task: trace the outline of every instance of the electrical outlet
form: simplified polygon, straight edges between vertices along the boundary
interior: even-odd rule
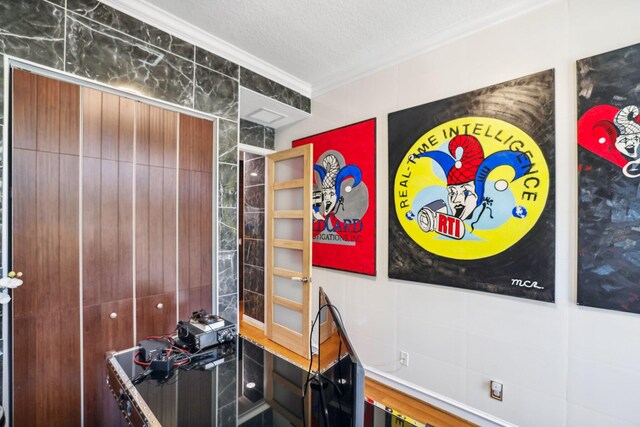
[[[400,364],[404,366],[409,366],[409,355],[407,352],[403,351],[401,351],[400,354]]]
[[[490,394],[491,398],[501,401],[503,400],[503,384],[492,380],[490,383]]]

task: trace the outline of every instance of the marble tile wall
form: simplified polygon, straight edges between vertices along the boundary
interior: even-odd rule
[[[240,119],[240,143],[262,148],[265,148],[273,150],[275,149],[275,129],[258,124],[244,119]]]
[[[240,71],[240,82],[242,86],[291,106],[298,109],[309,113],[311,112],[310,99],[295,91],[241,66]]]
[[[296,92],[225,59],[95,0],[0,0],[0,59],[7,54],[140,94],[215,115],[220,117],[217,166],[218,192],[218,293],[218,313],[232,321],[237,319],[238,290],[237,209],[237,146],[239,137],[238,94],[241,85],[308,112],[310,100]],[[264,127],[261,146],[270,148],[274,147],[274,130]],[[2,90],[0,90],[0,145],[2,143],[3,105]],[[0,68],[0,89],[3,75]]]
[[[244,260],[243,267],[243,293],[244,315],[264,323],[264,287],[265,283],[264,274],[265,188],[265,160],[263,156],[245,153],[244,166],[244,189],[243,224],[244,228],[243,251]],[[264,146],[264,131],[262,126],[243,121],[240,129],[241,141],[249,141],[251,137],[255,139],[251,145],[256,145],[259,139]]]

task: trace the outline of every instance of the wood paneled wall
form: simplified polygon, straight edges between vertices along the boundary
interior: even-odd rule
[[[213,156],[214,122],[148,105],[128,98],[39,76],[28,71],[13,71],[12,145],[12,268],[23,271],[25,284],[14,295],[13,369],[15,425],[81,425],[81,396],[84,396],[84,425],[125,425],[106,384],[104,356],[106,351],[127,349],[148,335],[170,333],[175,327],[177,316],[184,318],[199,308],[211,309],[212,281]],[[83,360],[84,388],[81,384],[80,364]]]
[[[24,285],[13,294],[14,328],[13,334],[14,422],[16,426],[29,425],[46,425],[67,420],[68,425],[78,425],[80,421],[80,374],[79,235],[79,87],[16,70],[14,77],[12,180],[13,209],[12,216],[13,268],[24,272]],[[59,398],[64,390],[64,399]]]

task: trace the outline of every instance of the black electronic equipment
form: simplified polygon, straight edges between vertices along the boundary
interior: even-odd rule
[[[161,353],[165,352],[169,347],[167,340],[157,339],[152,338],[143,340],[139,344],[140,348],[138,354],[137,360],[145,363],[149,363],[157,357]]]
[[[205,309],[201,309],[201,310],[193,312],[191,317],[191,321],[197,323],[208,325],[210,325],[213,327],[222,326],[224,323],[224,319],[221,317],[213,314],[209,314]]]
[[[213,324],[206,323],[202,323],[198,320],[184,321],[179,321],[177,327],[179,344],[185,345],[192,352],[199,351],[208,347],[227,342],[233,340],[236,335],[236,326],[232,323],[221,318],[221,322],[217,321]]]

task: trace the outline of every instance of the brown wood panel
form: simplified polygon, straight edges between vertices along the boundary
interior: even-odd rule
[[[37,315],[42,315],[57,311],[63,307],[60,294],[59,235],[59,187],[60,175],[58,154],[43,152],[38,152],[36,158],[37,165],[36,188],[36,218],[37,224],[36,237],[37,252],[36,259],[38,274],[36,279],[37,295]]]
[[[36,152],[30,150],[14,149],[12,161],[13,187],[12,237],[13,251],[13,268],[24,273],[23,281],[24,283],[19,292],[13,292],[13,309],[15,318],[35,316],[37,312],[37,289],[38,263],[34,262],[37,256],[37,246],[36,231],[37,227],[36,206]]]
[[[200,287],[204,285],[202,280],[203,274],[201,266],[201,260],[205,237],[202,233],[202,224],[205,213],[201,209],[203,204],[201,197],[207,197],[203,193],[201,174],[193,171],[190,174],[190,193],[189,208],[191,212],[191,221],[189,225],[189,268],[190,288]]]
[[[186,170],[206,172],[212,172],[213,158],[213,121],[202,119],[184,114],[180,114],[180,124],[179,122],[180,134],[179,138],[180,154],[179,167]]]
[[[180,129],[180,155],[182,158],[183,148],[183,140],[184,142],[187,156],[184,160],[180,162],[180,167],[186,169],[194,171],[208,172],[212,172],[213,152],[213,122],[208,120],[203,119],[181,114]],[[185,127],[184,139],[183,136],[183,124]]]
[[[83,311],[84,321],[83,337],[84,341],[84,369],[85,415],[84,424],[90,426],[122,426],[126,424],[106,383],[106,371],[105,352],[128,348],[134,345],[133,334],[133,302],[131,298],[126,300],[114,301],[102,304],[84,307]],[[118,315],[114,319],[110,318],[111,313]]]
[[[194,139],[196,121],[197,119],[191,116],[180,113],[179,118],[179,168],[183,170],[192,170],[192,162]]]
[[[36,398],[37,388],[36,370],[33,364],[35,358],[28,355],[36,355],[36,340],[31,338],[36,336],[36,316],[23,316],[13,322],[13,383],[14,400],[13,405],[14,425],[18,427],[34,425],[34,402],[37,402]],[[27,281],[28,276],[24,276],[25,280],[25,285],[23,289],[29,285]],[[21,339],[21,337],[25,337],[30,339]]]
[[[212,192],[213,148],[213,122],[191,116],[179,114],[179,211],[178,215],[179,221],[178,245],[179,249],[179,310],[180,318],[187,318],[193,311],[203,308],[212,311],[211,300],[213,282],[212,277],[213,245],[212,234],[213,196]]]
[[[13,70],[13,147],[34,150],[36,149],[37,111],[37,76],[27,71],[19,70]]]
[[[163,262],[164,258],[163,252],[170,249],[164,247],[163,243],[164,227],[164,211],[163,207],[164,197],[164,170],[160,167],[149,167],[149,209],[148,213],[149,269],[149,275],[150,295],[160,294],[164,292]]]
[[[83,158],[83,296],[85,306],[132,297],[132,265],[133,225],[132,218],[133,200],[132,165],[128,163],[88,158]]]
[[[148,336],[170,334],[176,329],[176,295],[175,290],[173,292],[137,298],[136,305],[137,327],[137,332],[136,336],[138,341],[143,339]]]
[[[119,119],[119,160],[122,162],[133,162],[134,138],[135,106],[135,101],[124,97],[119,97],[120,105],[119,110],[120,114]]]
[[[136,165],[136,201],[135,206],[136,216],[135,229],[136,243],[135,260],[136,282],[136,295],[141,297],[151,295],[151,289],[149,271],[149,202],[150,198],[149,191],[149,167],[145,165]]]
[[[80,90],[79,86],[70,83],[60,82],[60,153],[74,155],[79,155],[80,141],[79,133],[80,131]]]
[[[196,137],[197,142],[195,164],[194,170],[212,173],[213,151],[213,122],[208,120],[198,119],[199,123],[198,129],[198,133]]]
[[[100,302],[100,290],[102,286],[101,272],[102,268],[101,259],[101,182],[101,160],[94,158],[86,157],[82,159],[83,165],[82,190],[82,215],[83,219],[82,228],[83,280],[83,306],[94,305]]]
[[[149,165],[161,167],[164,165],[164,110],[158,107],[150,106],[149,109]]]
[[[60,268],[58,280],[60,284],[60,310],[65,310],[69,308],[79,308],[80,304],[79,290],[80,284],[80,261],[79,256],[80,252],[79,241],[80,237],[79,222],[79,156],[60,155],[60,210],[58,231]]]
[[[38,76],[37,91],[36,123],[37,127],[37,148],[39,151],[54,152],[59,152],[60,118],[59,102],[60,98],[59,85],[59,81],[40,76]]]
[[[210,314],[212,311],[212,303],[211,299],[212,293],[212,288],[210,287],[195,287],[188,289],[181,289],[179,292],[179,317],[182,321],[188,319],[193,312],[202,309],[206,309]]]
[[[164,167],[174,169],[178,167],[177,162],[178,134],[177,136],[178,113],[167,110],[162,111],[164,115],[163,126],[164,127],[163,134],[164,156],[163,158],[164,162]]]
[[[118,262],[119,241],[118,224],[119,180],[118,161],[102,160],[101,165],[100,210],[100,257],[101,261],[100,265],[101,285],[99,303],[130,297],[131,292],[127,292],[123,289],[131,288],[131,284],[121,284],[119,279]]]
[[[103,92],[85,87],[81,89],[82,107],[82,121],[83,137],[82,141],[83,147],[83,155],[86,157],[100,158],[102,154],[102,93]]]
[[[118,219],[118,254],[119,290],[118,295],[126,295],[126,299],[132,296],[133,275],[134,266],[133,253],[133,245],[134,225],[133,220],[134,216],[133,207],[133,177],[134,171],[132,163],[118,162],[119,184]]]
[[[163,260],[162,264],[163,274],[163,292],[176,292],[176,282],[177,242],[178,240],[176,219],[177,221],[177,180],[176,169],[169,169],[165,168],[163,171],[164,176],[163,203],[162,207],[163,211]]]
[[[78,307],[61,312],[52,312],[44,316],[36,316],[36,324],[35,335],[29,338],[36,340],[36,356],[33,361],[32,368],[36,370],[36,407],[35,422],[31,421],[30,425],[53,425],[57,426],[80,425],[80,379],[78,375],[80,368],[80,354],[79,347],[80,343],[79,312]],[[61,355],[61,360],[56,361],[52,355]],[[60,390],[64,390],[64,398],[61,398]]]
[[[102,105],[101,126],[102,130],[101,159],[119,160],[119,138],[120,130],[119,126],[120,112],[120,97],[106,92],[102,92]]]
[[[190,268],[190,235],[189,231],[191,220],[192,211],[191,206],[191,172],[181,169],[179,172],[179,202],[178,221],[179,225],[178,240],[179,255],[178,256],[179,282],[179,290],[191,288],[191,283],[189,274]]]
[[[213,286],[212,273],[213,236],[212,231],[213,212],[212,175],[209,173],[199,173],[200,186],[201,192],[199,196],[201,219],[200,230],[201,236],[200,255],[200,268],[202,273],[201,282],[203,286]]]
[[[136,141],[135,145],[136,157],[136,163],[140,165],[149,165],[150,143],[150,136],[149,132],[150,128],[150,106],[136,101],[135,106],[136,134]]]
[[[200,302],[201,308],[205,308],[209,313],[215,312],[212,305],[212,286],[206,286],[201,288],[200,299],[199,304]]]
[[[193,310],[190,310],[191,306],[190,305],[190,289],[180,289],[178,292],[178,318],[181,320],[188,320]]]

